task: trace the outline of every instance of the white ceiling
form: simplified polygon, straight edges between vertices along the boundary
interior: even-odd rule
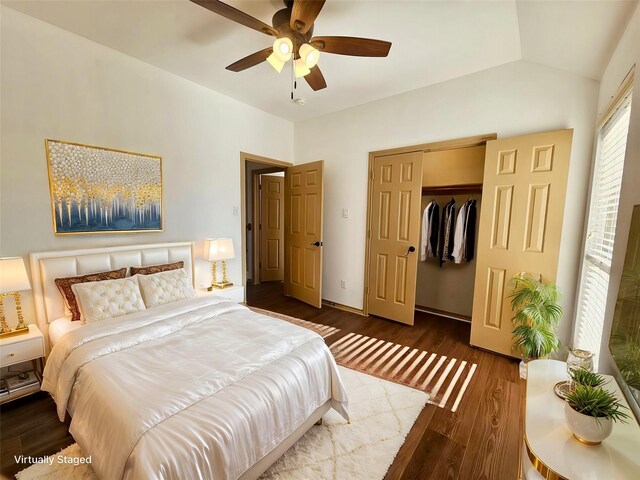
[[[266,62],[238,74],[225,70],[225,65],[272,44],[272,38],[221,17],[187,0],[112,0],[1,1],[5,5],[198,83],[278,116],[296,121],[343,109],[518,60],[523,59],[565,70],[597,80],[635,7],[636,1],[444,1],[358,1],[328,0],[315,23],[315,35],[357,36],[387,40],[393,43],[389,58],[362,58],[323,54],[319,64],[329,86],[314,93],[303,80],[299,81],[295,96],[307,98],[305,107],[290,102],[291,73],[285,69],[279,76]],[[228,0],[229,4],[269,24],[273,13],[284,6],[280,0]]]

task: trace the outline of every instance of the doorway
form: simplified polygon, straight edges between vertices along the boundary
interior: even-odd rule
[[[324,161],[318,161],[294,166],[289,163],[241,152],[241,188],[242,258],[243,284],[247,286],[247,297],[251,286],[267,282],[280,283],[284,295],[295,298],[318,308],[322,306],[322,239],[323,181]]]
[[[243,192],[242,196],[243,254],[243,280],[248,289],[263,282],[272,282],[278,286],[276,291],[284,293],[284,186],[284,175],[286,168],[292,164],[278,160],[242,153],[241,162]]]

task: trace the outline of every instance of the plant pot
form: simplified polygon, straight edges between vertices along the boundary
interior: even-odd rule
[[[568,427],[576,439],[586,445],[598,445],[612,433],[613,425],[613,420],[602,417],[598,418],[580,413],[576,411],[567,403],[565,403],[565,416]]]

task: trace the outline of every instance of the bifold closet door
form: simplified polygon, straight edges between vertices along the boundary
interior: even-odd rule
[[[370,181],[371,197],[370,211],[368,287],[367,285],[368,313],[412,325],[414,321],[416,281],[421,215],[422,158],[423,151],[383,156],[374,158]]]
[[[488,141],[486,147],[483,192],[483,199],[478,236],[477,259],[470,344],[502,354],[513,356],[512,343],[512,313],[509,296],[511,292],[513,276],[524,271],[540,277],[544,283],[556,281],[572,136],[572,129]]]
[[[260,280],[264,282],[271,281],[282,281],[284,277],[284,177],[269,175],[261,175],[261,218],[260,229],[261,237]]]
[[[323,161],[315,162],[288,167],[285,172],[285,271],[284,286],[285,294],[298,299],[318,308],[322,307],[322,259],[323,209]]]

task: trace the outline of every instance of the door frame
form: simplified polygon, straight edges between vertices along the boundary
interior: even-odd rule
[[[240,151],[240,171],[241,193],[241,205],[240,209],[241,221],[241,247],[242,269],[242,283],[246,288],[247,282],[247,257],[246,248],[247,242],[246,185],[247,170],[246,166],[247,162],[259,163],[265,165],[265,170],[270,170],[270,172],[266,171],[263,173],[271,173],[284,170],[289,167],[293,166],[293,163],[256,155]],[[255,266],[255,261],[252,267],[254,280],[256,275]],[[254,243],[257,229],[253,228]],[[279,168],[274,170],[275,166]],[[255,242],[254,244],[254,251],[255,253]]]
[[[497,139],[497,133],[486,134],[455,139],[426,143],[410,146],[394,148],[370,152],[369,157],[367,173],[368,178],[366,219],[365,248],[364,286],[363,293],[363,315],[369,316],[369,309],[368,300],[369,294],[368,290],[370,271],[370,256],[372,197],[373,193],[373,182],[372,177],[374,162],[375,158],[384,156],[415,152],[431,152],[461,148],[485,145],[487,141]]]

